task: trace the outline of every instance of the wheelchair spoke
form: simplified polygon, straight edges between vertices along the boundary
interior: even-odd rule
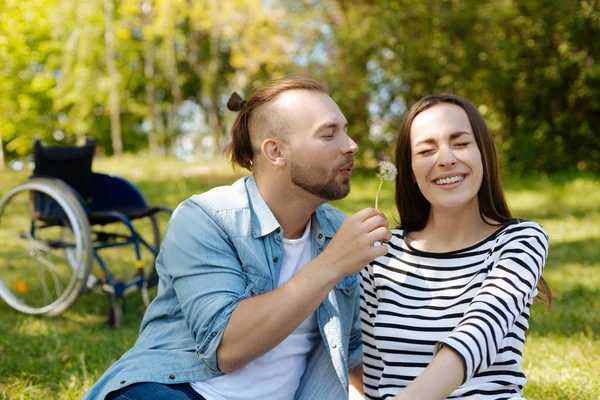
[[[47,260],[43,257],[38,255],[36,258],[41,264],[45,265],[52,276],[52,278],[54,282],[55,289],[57,293],[57,299],[62,294],[63,290],[59,280],[60,279],[57,274],[57,269],[51,262]],[[45,279],[43,281],[45,284]]]
[[[44,275],[43,270],[38,266],[36,267],[38,274],[38,278],[40,283],[42,287],[42,291],[44,296],[44,300],[45,304],[47,304],[51,303],[51,299],[50,292],[47,286]]]

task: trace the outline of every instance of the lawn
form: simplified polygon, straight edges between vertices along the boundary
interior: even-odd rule
[[[550,236],[551,248],[544,275],[556,295],[553,308],[548,314],[542,305],[534,305],[524,355],[524,367],[529,380],[524,392],[529,400],[560,399],[600,399],[600,248],[600,181],[594,176],[561,175],[550,177],[540,176],[505,180],[505,186],[512,209],[516,217],[534,220],[542,224]],[[107,295],[90,292],[84,294],[68,311],[58,317],[39,317],[20,314],[0,300],[0,397],[4,399],[79,399],[110,364],[135,342],[141,318],[142,299],[138,292],[128,298],[124,327],[117,331],[106,326]],[[126,156],[120,160],[96,159],[94,166],[95,171],[115,173],[131,179],[153,203],[173,207],[192,194],[203,192],[216,185],[229,184],[242,175],[243,171],[234,171],[225,164],[190,164],[174,160]],[[357,170],[350,196],[333,204],[349,214],[373,204],[378,183],[372,171]],[[133,259],[129,253],[117,250],[108,259],[109,268],[115,266],[118,275],[129,278],[132,273]],[[0,172],[0,195],[27,178],[28,172],[5,171]],[[394,210],[393,185],[385,183],[380,204],[392,223],[398,217]]]

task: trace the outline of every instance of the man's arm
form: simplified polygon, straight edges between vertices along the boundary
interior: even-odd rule
[[[280,287],[270,292],[242,300],[234,310],[228,322],[222,339],[217,350],[217,362],[220,370],[227,373],[232,372],[275,347],[295,330],[320,304],[339,280],[345,276],[357,273],[364,265],[387,252],[387,246],[374,247],[375,241],[387,241],[391,237],[385,216],[379,211],[372,209],[365,209],[346,219],[323,253],[309,263],[297,274]]]
[[[170,219],[156,264],[159,275],[171,284],[190,334],[196,345],[196,350],[200,360],[206,364],[215,374],[219,373],[216,358],[216,351],[230,316],[239,302],[257,293],[256,289],[248,283],[234,245],[231,239],[211,214],[206,211],[204,203],[196,197],[185,201],[177,207]],[[178,309],[170,309],[169,312],[176,312]]]

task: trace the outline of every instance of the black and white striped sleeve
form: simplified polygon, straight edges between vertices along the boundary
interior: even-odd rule
[[[368,399],[378,398],[377,390],[378,384],[383,372],[383,362],[376,345],[376,341],[374,331],[375,320],[378,304],[378,300],[375,287],[373,271],[373,266],[370,264],[361,270],[360,275],[360,280],[361,292],[360,299],[361,303],[360,307],[361,323],[363,342],[363,378],[365,390],[365,397]]]
[[[548,238],[542,227],[532,221],[517,225],[505,234],[496,249],[500,253],[494,263],[488,267],[489,272],[485,280],[465,312],[463,318],[447,339],[437,343],[436,352],[443,346],[451,348],[464,360],[465,372],[463,383],[475,374],[488,368],[495,360],[501,343],[515,322],[533,300],[537,293],[536,286],[541,275],[548,252]]]

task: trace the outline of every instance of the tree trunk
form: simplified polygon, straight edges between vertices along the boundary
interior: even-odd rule
[[[221,77],[221,42],[222,38],[220,32],[215,26],[209,34],[210,46],[210,55],[207,62],[203,62],[199,54],[200,50],[198,43],[202,38],[200,32],[196,30],[192,27],[189,36],[189,47],[188,60],[198,82],[199,87],[197,97],[197,102],[206,115],[209,130],[208,134],[212,136],[214,143],[212,151],[215,158],[219,157],[222,150],[221,146],[224,130],[222,117],[219,113],[219,104],[223,83]]]
[[[148,108],[148,116],[150,123],[150,129],[148,133],[149,151],[153,155],[158,154],[157,124],[155,98],[154,73],[154,42],[152,38],[144,37],[144,73],[147,81],[145,87],[146,101]],[[151,23],[152,0],[144,0],[142,7],[143,21],[144,26],[149,26]]]
[[[120,115],[119,77],[116,65],[114,43],[114,38],[113,19],[114,7],[113,0],[105,0],[105,46],[107,70],[109,78],[109,96],[108,103],[110,114],[111,138],[112,140],[113,154],[119,157],[123,152],[123,148],[121,132]]]
[[[178,108],[182,101],[182,92],[178,82],[179,71],[178,70],[176,44],[176,40],[175,36],[177,27],[176,26],[176,20],[177,16],[173,14],[173,10],[172,7],[168,7],[168,20],[171,25],[166,40],[166,62],[167,68],[166,75],[168,79],[173,100],[169,114],[169,119],[167,123],[166,135],[168,136],[167,142],[172,144],[174,142],[176,126],[175,125]]]
[[[182,94],[181,89],[177,81],[178,75],[177,57],[175,43],[175,33],[174,31],[168,36],[167,41],[168,50],[167,53],[167,66],[170,85],[174,103],[175,106],[179,106],[182,101]]]
[[[210,39],[210,61],[208,67],[208,74],[210,82],[207,88],[208,94],[208,99],[207,116],[210,133],[213,136],[214,142],[213,154],[214,158],[218,158],[222,150],[221,145],[221,140],[223,136],[223,131],[222,122],[218,112],[220,88],[221,56],[221,35],[217,32],[212,32]]]
[[[3,143],[2,138],[0,133],[0,171],[4,170],[5,165],[4,160],[4,154]]]

